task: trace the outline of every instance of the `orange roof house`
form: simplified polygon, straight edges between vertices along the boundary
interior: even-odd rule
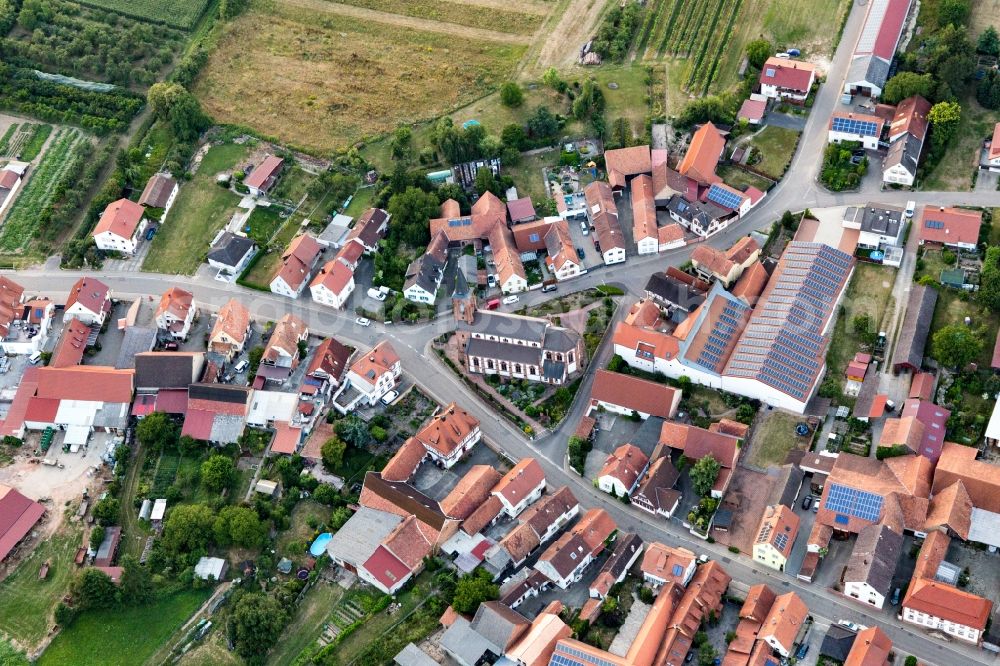
[[[539,463],[533,458],[526,458],[519,461],[511,470],[507,472],[494,488],[492,493],[500,499],[508,515],[515,517],[531,503],[539,498],[545,486],[545,475]]]
[[[423,445],[432,459],[450,467],[481,438],[478,420],[453,402],[431,419],[423,428],[414,435],[415,439]]]
[[[608,456],[602,469],[597,477],[600,489],[606,492],[611,492],[617,496],[630,495],[646,470],[650,459],[639,448],[632,444],[626,443],[618,447],[613,453]]]
[[[789,592],[777,597],[763,623],[758,636],[762,640],[783,656],[788,657],[805,629],[805,621],[808,616],[808,608],[794,592]]]
[[[644,419],[653,416],[668,418],[675,416],[681,399],[681,391],[668,386],[631,376],[600,369],[595,376],[591,391],[591,404],[615,412],[625,414],[634,412]]]
[[[624,188],[628,179],[633,176],[652,173],[652,165],[650,147],[646,145],[605,151],[604,159],[609,182],[613,189],[618,190]]]
[[[681,174],[701,184],[706,185],[720,181],[715,172],[725,146],[726,140],[716,127],[711,122],[707,122],[694,133],[689,147],[678,169]]]
[[[250,312],[242,303],[235,299],[231,299],[223,305],[219,312],[209,338],[209,350],[225,355],[229,360],[236,354],[242,352],[249,333],[251,318]]]
[[[92,233],[94,237],[107,233],[119,238],[128,240],[132,238],[139,227],[146,210],[139,204],[123,198],[111,203],[106,207]]]
[[[309,234],[302,234],[292,240],[282,257],[282,263],[272,277],[270,284],[272,292],[295,297],[300,294],[305,285],[322,252],[323,248],[315,238]]]
[[[852,647],[843,666],[888,666],[892,645],[892,641],[878,626],[873,626],[858,632]]]
[[[452,490],[440,503],[442,511],[449,517],[464,520],[470,516],[477,508],[491,496],[491,490],[501,478],[501,474],[489,465],[474,465]]]
[[[640,567],[646,581],[658,587],[667,583],[674,583],[682,587],[686,586],[694,575],[696,564],[696,556],[692,551],[679,547],[671,547],[655,542],[648,545]]]
[[[917,223],[919,244],[927,243],[973,249],[977,246],[982,219],[982,212],[950,207],[943,207],[925,206],[920,212]]]

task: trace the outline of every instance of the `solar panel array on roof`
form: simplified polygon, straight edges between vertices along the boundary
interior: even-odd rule
[[[717,184],[713,184],[708,191],[707,198],[711,201],[729,209],[735,210],[739,208],[742,200],[741,195],[728,189],[721,187]]]
[[[792,242],[788,246],[763,298],[758,304],[725,369],[727,376],[756,379],[799,400],[807,400],[813,386],[823,367],[827,339],[822,333],[851,270],[852,258],[840,251],[819,243]]]
[[[448,220],[449,227],[454,227],[469,226],[472,222],[471,218],[461,218],[457,219],[452,219]]]
[[[873,137],[878,135],[878,124],[871,121],[845,117],[835,116],[832,122],[832,130],[840,132]]]
[[[786,548],[788,540],[787,534],[782,533],[775,536],[775,546],[778,550],[783,552]]]
[[[739,335],[741,328],[740,323],[750,308],[741,302],[737,301],[729,301],[715,322],[712,330],[696,362],[714,372],[719,372],[721,364],[725,356],[727,347]]]
[[[856,517],[874,523],[878,520],[883,504],[883,497],[877,494],[837,484],[832,484],[824,507],[839,514]]]
[[[943,229],[945,225],[942,221],[932,220],[928,219],[925,224],[926,228],[937,229]]]
[[[553,655],[549,664],[555,664],[559,666],[583,666],[583,663],[592,664],[595,666],[614,666],[613,663],[598,656],[561,643],[556,649],[557,653]],[[582,663],[558,654],[559,652],[563,652],[569,655],[583,660]]]

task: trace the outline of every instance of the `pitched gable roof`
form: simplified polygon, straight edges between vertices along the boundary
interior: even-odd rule
[[[648,458],[639,448],[632,444],[626,443],[616,448],[614,452],[608,456],[603,467],[599,473],[598,479],[609,476],[621,482],[627,491],[631,490],[648,465]]]
[[[308,277],[313,265],[323,249],[317,240],[311,235],[307,233],[295,237],[291,242],[282,257],[282,262],[273,277],[272,281],[280,277],[291,289],[298,289]]]
[[[815,73],[815,66],[810,63],[795,60],[770,57],[766,61],[761,71],[759,82],[763,85],[772,85],[777,87],[807,93]]]
[[[223,334],[234,340],[237,344],[241,344],[245,341],[251,318],[249,310],[239,301],[234,298],[226,302],[220,309],[209,339],[214,340]]]
[[[490,495],[492,489],[501,477],[500,473],[488,465],[474,465],[440,503],[443,512],[449,517],[464,520],[470,516]]]
[[[724,149],[726,141],[714,124],[707,122],[698,129],[693,136],[689,147],[678,169],[680,173],[702,184],[710,184],[719,180],[715,173],[720,158]]]
[[[65,305],[67,311],[77,304],[95,314],[99,314],[107,310],[110,290],[108,286],[96,279],[89,277],[81,277],[72,287]]]
[[[680,391],[671,387],[635,377],[598,368],[591,390],[591,400],[612,404],[641,413],[664,418],[671,418],[675,412],[680,395]]]
[[[157,173],[152,176],[148,181],[138,201],[139,205],[143,205],[158,208],[164,208],[178,183],[169,174]]]
[[[619,188],[624,187],[627,178],[641,174],[649,174],[652,170],[652,165],[650,149],[648,145],[609,150],[605,152],[605,163],[608,175],[608,179],[612,187]]]
[[[95,236],[107,232],[119,237],[129,239],[133,236],[145,213],[145,209],[138,204],[123,198],[111,203],[106,207],[92,233]]]
[[[545,480],[544,472],[538,462],[533,458],[525,458],[520,461],[509,471],[503,477],[493,490],[494,494],[501,495],[510,505],[517,505]]]

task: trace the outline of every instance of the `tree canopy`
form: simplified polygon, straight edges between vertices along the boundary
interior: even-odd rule
[[[694,488],[697,493],[702,496],[708,496],[718,477],[721,467],[720,463],[716,459],[710,455],[705,455],[694,464],[690,470],[689,474]]]
[[[927,98],[931,97],[935,86],[934,78],[930,73],[918,74],[914,72],[900,72],[888,80],[885,85],[882,96],[883,100],[889,104],[897,104],[904,99],[917,95]]]
[[[260,519],[256,511],[247,507],[237,506],[227,506],[222,509],[215,520],[213,528],[216,542],[222,545],[234,545],[246,548],[256,548],[262,545],[267,535],[267,527]]]
[[[193,551],[205,548],[211,539],[216,516],[211,508],[203,504],[179,505],[172,510],[165,523],[162,542],[167,549],[176,553]]]
[[[746,52],[749,64],[758,69],[762,68],[765,63],[773,52],[773,45],[768,41],[764,39],[757,39],[749,42],[746,47]]]
[[[512,108],[520,107],[524,101],[524,93],[520,86],[515,82],[505,82],[500,89],[500,100],[503,105]]]
[[[230,633],[235,643],[237,652],[245,659],[254,663],[259,663],[280,637],[288,618],[286,611],[276,599],[259,592],[244,594],[235,604],[230,620]]]
[[[221,491],[231,486],[237,477],[235,465],[230,457],[223,455],[212,455],[201,464],[201,480],[203,485],[208,489],[217,492]]]
[[[160,82],[152,85],[147,94],[147,100],[153,112],[159,119],[169,123],[178,139],[185,141],[191,141],[197,138],[199,134],[209,126],[210,122],[202,110],[197,98],[178,83],[168,82]]]
[[[416,187],[409,186],[403,192],[394,194],[390,197],[387,207],[388,212],[393,215],[393,225],[399,228],[399,238],[408,245],[415,248],[425,246],[429,241],[428,220],[438,215],[439,209],[439,202],[434,193],[424,191]]]
[[[127,555],[122,557],[120,563],[124,570],[120,581],[119,592],[121,602],[126,605],[140,605],[151,600],[154,594],[154,589],[150,569],[140,564],[134,556]]]
[[[332,436],[324,442],[321,448],[321,457],[324,468],[328,471],[332,473],[343,465],[344,456],[347,446],[343,440],[336,436]]]
[[[983,341],[981,332],[963,324],[951,324],[941,328],[932,335],[932,356],[945,366],[955,368],[962,368],[977,358],[983,348]]]
[[[108,575],[98,569],[91,567],[87,567],[81,572],[74,585],[73,594],[77,605],[80,609],[101,608],[107,608],[113,605],[117,599],[117,588]]]
[[[985,307],[995,311],[1000,311],[1000,246],[992,246],[987,249],[980,276],[980,288],[976,295],[976,299]]]
[[[165,412],[153,412],[139,421],[136,431],[136,436],[141,444],[148,447],[153,451],[158,452],[174,446],[177,441],[179,430],[175,422]]]
[[[477,569],[473,572],[462,576],[456,584],[452,606],[457,612],[465,614],[474,613],[482,602],[499,598],[499,587],[493,583],[489,574],[485,570]]]

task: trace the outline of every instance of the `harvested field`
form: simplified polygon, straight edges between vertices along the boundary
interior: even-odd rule
[[[259,1],[245,15],[225,26],[218,45],[194,88],[207,111],[219,121],[248,125],[279,140],[311,150],[332,150],[393,129],[398,125],[436,117],[488,93],[510,77],[525,50],[525,45],[484,40],[477,32],[497,33],[315,0]],[[362,18],[341,12],[341,7],[378,16]],[[244,51],[247,43],[255,43],[255,57],[247,58]],[[432,23],[448,33],[424,30],[422,23]],[[390,17],[393,22],[381,22],[382,17]]]
[[[442,0],[340,0],[344,4],[406,16],[514,34],[529,35],[536,31],[543,21],[546,12],[524,13],[494,7]]]

